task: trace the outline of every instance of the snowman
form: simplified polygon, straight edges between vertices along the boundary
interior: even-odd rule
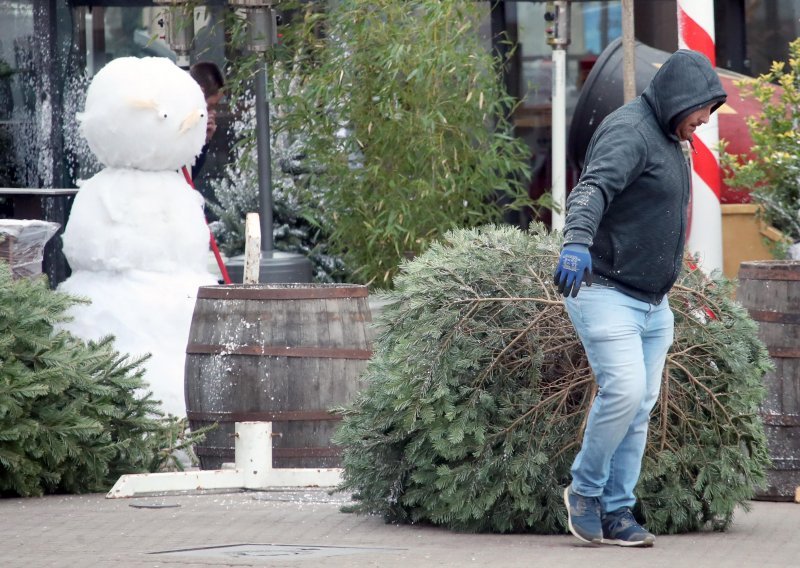
[[[185,417],[184,384],[184,357],[198,287],[217,283],[217,278],[208,271],[209,231],[204,218],[202,196],[188,185],[179,169],[192,163],[204,144],[206,132],[206,104],[202,91],[189,74],[164,57],[114,59],[95,75],[88,89],[84,112],[77,114],[80,131],[105,169],[80,184],[63,236],[63,250],[73,273],[58,289],[91,300],[91,304],[76,306],[72,311],[73,321],[64,326],[72,333],[87,340],[114,334],[116,349],[132,355],[153,354],[145,365],[145,379],[166,413]]]

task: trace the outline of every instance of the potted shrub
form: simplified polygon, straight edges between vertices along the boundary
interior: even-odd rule
[[[311,165],[305,190],[300,196],[314,224],[326,229],[332,253],[342,255],[357,281],[384,288],[392,286],[392,278],[403,260],[423,252],[436,238],[452,228],[474,226],[501,219],[505,208],[529,204],[526,188],[529,152],[522,141],[514,137],[508,117],[515,103],[501,85],[500,70],[504,62],[491,52],[479,31],[480,19],[488,14],[480,4],[450,0],[416,0],[400,3],[387,0],[345,0],[320,13],[310,6],[285,34],[286,62],[299,72],[285,77],[297,82],[295,90],[277,88],[287,113],[278,119],[276,128],[303,138],[304,160]]]
[[[761,114],[747,119],[753,143],[751,150],[752,158],[722,153],[721,160],[727,174],[726,181],[732,187],[750,189],[753,202],[759,206],[759,212],[764,222],[782,232],[786,239],[772,240],[776,256],[800,258],[800,247],[791,244],[800,241],[800,149],[800,130],[797,126],[800,122],[800,37],[789,45],[790,53],[789,62],[773,62],[770,72],[738,84],[761,103],[763,110]]]

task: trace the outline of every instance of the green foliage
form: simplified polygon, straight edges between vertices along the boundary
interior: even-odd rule
[[[405,263],[395,281],[395,290],[382,296],[389,304],[376,319],[379,331],[364,379],[367,385],[345,414],[335,441],[344,446],[342,490],[355,492],[355,512],[381,514],[389,521],[434,523],[458,530],[477,531],[557,533],[565,530],[566,517],[560,493],[570,480],[569,468],[579,447],[585,416],[596,389],[586,357],[551,280],[561,242],[538,225],[529,234],[513,228],[490,227],[450,232],[413,261]],[[758,408],[763,396],[762,377],[772,364],[745,309],[732,300],[730,283],[706,280],[699,272],[687,271],[669,296],[676,320],[676,339],[668,357],[661,397],[653,413],[641,479],[637,492],[648,528],[657,533],[692,531],[709,525],[721,530],[728,526],[737,507],[745,507],[756,485],[764,483],[768,454]]]
[[[800,241],[800,133],[797,128],[800,123],[800,37],[789,44],[790,57],[787,65],[782,62],[773,62],[770,72],[751,80],[739,82],[743,95],[752,96],[762,104],[762,114],[746,119],[753,142],[751,150],[752,157],[723,154],[722,161],[727,171],[726,181],[730,186],[751,189],[754,203],[761,204],[765,220],[795,241]]]
[[[265,64],[264,56],[245,52],[246,38],[246,21],[241,13],[234,11],[226,13],[226,27],[229,31],[227,45],[232,62],[227,68],[226,91],[236,118],[231,128],[235,141],[231,162],[226,166],[222,179],[211,181],[217,202],[209,202],[209,208],[218,219],[210,225],[227,256],[243,254],[245,246],[245,221],[247,213],[260,211],[259,195],[254,78],[259,67]],[[273,212],[273,242],[276,250],[301,254],[312,263],[315,282],[339,282],[348,280],[349,273],[341,258],[329,252],[327,231],[313,221],[314,211],[320,203],[302,204],[298,196],[307,191],[309,174],[308,166],[304,161],[303,138],[273,127],[270,138],[271,180]],[[280,123],[286,98],[281,95],[283,90],[292,90],[297,70],[271,57],[269,68],[271,84],[270,121],[273,126]]]
[[[95,342],[85,343],[57,327],[65,318],[65,311],[79,300],[49,289],[45,279],[13,281],[7,264],[0,261],[0,494],[39,495],[45,492],[81,492],[106,490],[121,474],[154,471],[175,466],[174,450],[187,448],[202,432],[186,437],[186,422],[175,418],[161,419],[157,401],[152,400],[149,393],[141,396],[144,357],[132,360],[114,351],[111,337]]]
[[[303,135],[306,160],[314,165],[308,191],[302,194],[319,226],[330,230],[329,243],[355,269],[358,280],[388,288],[401,260],[422,252],[446,230],[500,220],[503,210],[499,196],[512,208],[528,201],[523,181],[528,177],[528,151],[523,142],[514,137],[507,115],[515,103],[503,89],[498,70],[503,63],[490,53],[479,31],[481,5],[457,0],[413,0],[405,3],[386,0],[343,0],[321,14],[310,7],[286,38],[286,56],[298,70],[299,87],[282,101],[287,110],[276,127]]]
[[[275,133],[271,138],[273,225],[273,242],[276,250],[301,254],[307,257],[313,265],[315,282],[344,282],[349,274],[341,258],[330,253],[326,231],[311,220],[298,198],[307,183],[308,173],[302,159],[302,149],[300,141],[292,141],[286,133]],[[212,229],[220,241],[223,250],[229,256],[243,253],[245,246],[245,220],[247,213],[260,211],[255,134],[255,100],[239,97],[240,118],[233,125],[234,132],[239,140],[235,146],[233,160],[225,169],[224,178],[213,183],[218,203],[209,203],[210,210],[219,218],[212,225]]]
[[[730,525],[736,506],[746,509],[755,487],[763,485],[769,458],[763,426],[758,410],[764,396],[763,375],[773,367],[766,349],[757,337],[757,325],[749,316],[745,308],[733,300],[734,290],[732,283],[723,279],[710,281],[699,270],[687,270],[670,294],[670,304],[676,319],[675,340],[667,359],[666,370],[668,380],[663,382],[661,398],[653,414],[645,461],[638,491],[644,515],[657,531],[670,533],[700,530],[707,525],[716,530],[724,530]]]

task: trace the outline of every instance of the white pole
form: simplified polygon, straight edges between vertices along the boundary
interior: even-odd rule
[[[245,233],[245,244],[243,284],[259,284],[261,260],[261,243],[260,220],[259,213],[251,212],[246,214]]]
[[[562,231],[565,223],[566,183],[566,83],[566,52],[563,48],[555,47],[552,53],[553,70],[552,97],[552,117],[551,121],[552,143],[552,196],[555,206],[552,212],[552,229]]]
[[[272,466],[272,422],[254,422],[235,422],[235,468],[242,472],[243,485],[244,489],[259,489],[269,485]]]
[[[550,1],[546,7],[545,19],[548,23],[546,30],[548,44],[552,45],[552,89],[551,112],[551,159],[552,181],[551,194],[554,205],[551,218],[551,230],[562,231],[565,223],[566,205],[566,48],[570,42],[570,1]]]

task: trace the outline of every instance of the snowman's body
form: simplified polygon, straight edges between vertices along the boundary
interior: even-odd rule
[[[74,308],[68,330],[88,340],[114,334],[118,351],[135,355],[152,353],[144,374],[156,399],[162,400],[164,412],[185,416],[183,376],[186,344],[198,286],[216,284],[216,278],[207,270],[209,234],[204,218],[202,196],[188,185],[179,169],[197,156],[205,139],[205,99],[197,83],[169,60],[161,58],[123,58],[112,61],[97,74],[88,91],[85,112],[79,115],[83,135],[106,169],[80,185],[63,237],[63,249],[73,273],[58,289],[91,299],[91,304]]]

